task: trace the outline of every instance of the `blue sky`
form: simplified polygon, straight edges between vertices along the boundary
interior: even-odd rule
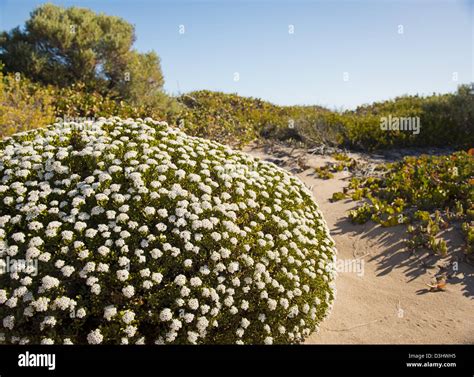
[[[302,104],[316,104],[338,109],[353,108],[358,105],[406,94],[426,94],[452,92],[460,84],[474,81],[473,37],[474,1],[422,0],[389,1],[241,0],[94,0],[66,1],[52,0],[54,4],[67,6],[76,5],[122,17],[135,25],[137,39],[134,47],[140,51],[156,50],[161,59],[166,91],[175,94],[200,89],[216,90],[261,98],[281,105]],[[0,0],[0,30],[8,30],[24,23],[32,9],[43,2],[31,0]],[[184,25],[184,34],[180,34],[180,25]],[[291,24],[295,33],[289,34]]]

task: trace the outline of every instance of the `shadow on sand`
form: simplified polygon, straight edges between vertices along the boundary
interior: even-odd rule
[[[335,235],[343,234],[350,238],[354,238],[355,242],[359,239],[366,239],[369,244],[376,245],[383,250],[378,252],[376,247],[367,254],[368,261],[377,262],[377,276],[383,276],[390,273],[394,268],[401,268],[408,280],[412,281],[429,273],[436,275],[447,273],[447,285],[460,284],[464,295],[468,297],[474,297],[474,266],[466,261],[461,250],[462,240],[454,233],[448,236],[448,250],[452,250],[447,257],[443,258],[428,251],[409,252],[404,248],[404,240],[407,236],[406,226],[402,225],[393,227],[383,227],[370,221],[363,225],[353,224],[346,218],[338,221],[330,232]],[[435,292],[428,287],[417,291],[418,295],[427,294]],[[362,257],[354,252],[354,258]]]

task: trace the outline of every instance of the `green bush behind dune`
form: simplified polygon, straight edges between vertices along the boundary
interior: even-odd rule
[[[205,90],[195,91],[175,97],[169,95],[163,90],[164,80],[159,56],[155,52],[139,53],[132,48],[136,37],[134,26],[121,18],[94,12],[86,8],[57,6],[52,4],[44,4],[33,10],[22,28],[18,27],[8,31],[0,31],[0,110],[0,138],[18,131],[45,126],[55,118],[92,118],[116,116],[138,118],[151,117],[164,120],[193,136],[200,136],[229,144],[241,146],[255,139],[268,139],[289,142],[296,142],[308,147],[324,144],[368,151],[380,149],[407,147],[441,147],[466,148],[474,145],[474,97],[472,87],[461,85],[456,93],[406,96],[361,106],[352,111],[334,111],[318,106],[279,106],[261,99]],[[385,130],[381,128],[382,117],[413,118],[419,120],[420,132]]]

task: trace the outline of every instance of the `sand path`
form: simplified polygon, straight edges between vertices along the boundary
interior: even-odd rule
[[[331,203],[329,199],[335,191],[339,191],[348,184],[347,179],[350,173],[346,172],[337,173],[334,179],[323,180],[313,177],[311,168],[295,174],[312,189],[317,202],[322,210],[338,249],[338,260],[346,262],[346,272],[340,272],[337,281],[337,297],[332,313],[321,325],[320,331],[311,335],[306,342],[313,344],[390,344],[467,343],[474,344],[474,267],[464,262],[458,262],[458,272],[448,283],[446,292],[429,292],[427,285],[439,269],[438,265],[448,263],[448,259],[443,260],[430,255],[414,256],[404,250],[402,242],[405,232],[403,227],[385,228],[369,223],[362,225],[352,225],[346,218],[346,211],[354,207],[354,203],[348,200]],[[331,158],[322,156],[305,154],[309,166],[322,165]],[[264,159],[274,159],[275,155],[270,155],[261,148],[247,148],[246,152]],[[284,169],[293,170],[296,164],[285,164]]]

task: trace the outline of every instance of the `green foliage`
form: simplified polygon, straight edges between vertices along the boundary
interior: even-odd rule
[[[368,203],[364,203],[355,210],[351,210],[348,215],[352,222],[359,224],[361,224],[365,223],[370,220],[374,211],[374,207],[370,206]]]
[[[474,221],[469,221],[471,222],[466,222],[462,224],[462,230],[465,236],[466,240],[466,253],[471,256],[474,255]]]
[[[177,123],[188,133],[205,137],[232,144],[243,145],[258,137],[270,139],[293,141],[304,141],[304,137],[300,131],[302,124],[323,111],[322,108],[305,106],[277,106],[259,99],[203,90],[189,93],[177,98],[186,108]]]
[[[427,225],[429,223],[430,219],[430,212],[417,210],[414,214],[414,219],[419,220],[423,225]]]
[[[0,34],[0,58],[5,64],[5,72],[20,73],[34,82],[47,84],[84,93],[84,100],[73,94],[75,101],[71,104],[63,104],[69,99],[57,100],[60,113],[71,114],[70,109],[89,102],[100,111],[82,108],[80,112],[73,112],[75,117],[83,113],[108,116],[114,114],[136,116],[147,111],[149,116],[160,116],[194,135],[206,137],[231,144],[243,145],[257,138],[271,139],[302,143],[306,146],[325,144],[370,150],[414,146],[453,146],[466,147],[474,144],[474,98],[468,86],[461,86],[455,94],[435,95],[427,97],[405,96],[392,100],[359,107],[355,111],[335,112],[316,106],[277,106],[262,100],[217,92],[199,91],[180,96],[177,102],[163,93],[163,77],[158,56],[153,52],[141,54],[131,48],[135,38],[133,26],[121,18],[95,13],[88,9],[75,7],[65,8],[46,3],[35,9],[23,29],[17,28]],[[420,117],[420,132],[382,130],[381,119],[388,116],[401,117]],[[103,95],[106,103],[98,106],[96,99]],[[112,108],[112,112],[105,114],[106,108]],[[120,104],[123,99],[128,104]]]
[[[184,129],[194,134],[236,144],[244,144],[257,137],[290,142],[299,142],[309,147],[323,144],[370,150],[404,147],[437,146],[457,146],[464,147],[474,144],[474,134],[472,127],[474,123],[474,97],[467,86],[460,86],[457,93],[425,97],[415,96],[406,96],[340,113],[314,106],[277,106],[262,100],[217,92],[203,91],[194,92],[181,96],[178,100],[187,107],[181,119]],[[403,118],[419,118],[420,124],[419,132],[383,130],[381,126],[382,118],[389,116]]]
[[[84,117],[91,118],[110,115],[110,116],[133,117],[137,117],[142,115],[141,109],[133,106],[123,101],[118,101],[97,92],[87,91],[83,84],[74,84],[70,87],[64,88],[56,88],[54,92],[55,96],[55,108],[57,117],[69,118]]]
[[[348,146],[369,150],[382,149],[398,147],[412,147],[435,146],[442,147],[451,146],[465,148],[474,145],[474,97],[468,85],[461,85],[455,94],[432,95],[427,97],[417,96],[403,96],[387,101],[375,103],[359,107],[354,111],[345,112],[342,117],[344,125],[347,131],[347,137],[345,141]],[[420,123],[420,129],[418,134],[408,131],[385,131],[380,128],[381,118],[389,116],[398,117],[419,117]]]
[[[314,170],[315,176],[320,179],[324,179],[325,180],[334,178],[334,174],[330,171],[330,166],[323,166],[321,167],[315,167]]]
[[[298,116],[295,127],[297,135],[294,139],[301,140],[307,147],[324,144],[324,145],[337,146],[343,145],[347,136],[347,131],[344,125],[343,119],[341,114],[320,108],[300,108],[296,107],[297,110],[303,110]]]
[[[135,105],[142,105],[154,108],[166,108],[166,101],[163,103],[166,97],[162,90],[164,82],[160,67],[160,60],[156,53],[150,52],[143,54],[132,51],[130,51],[125,74],[129,76],[129,81],[121,79],[117,80],[117,89],[121,97],[126,99],[131,103]]]
[[[238,96],[233,94],[229,94],[207,91],[198,91],[189,93],[178,98],[178,101],[184,105],[185,109],[180,115],[176,125],[187,132],[189,134],[213,139],[221,142],[225,142],[230,144],[234,143],[242,145],[250,141],[256,137],[255,126],[250,120],[254,114],[262,109],[267,104],[262,101]]]
[[[345,193],[341,192],[334,192],[330,200],[332,202],[334,202],[342,200],[348,197],[347,196]]]
[[[6,137],[18,132],[25,131],[33,128],[45,126],[54,120],[54,110],[53,105],[54,99],[48,88],[43,87],[32,83],[28,80],[19,76],[15,76],[10,74],[5,76],[1,73],[1,66],[0,69],[0,138]]]
[[[108,116],[113,115],[137,117],[151,116],[166,120],[193,135],[209,138],[229,144],[241,146],[255,139],[269,139],[301,144],[307,147],[322,145],[342,146],[370,151],[380,149],[405,147],[448,146],[464,148],[474,145],[474,97],[468,85],[461,85],[456,93],[430,96],[406,96],[362,106],[353,111],[337,112],[317,106],[278,106],[259,99],[204,90],[188,93],[174,100],[163,92],[163,77],[158,56],[153,52],[141,54],[131,48],[135,39],[134,27],[121,18],[95,13],[89,9],[74,7],[64,8],[50,4],[44,4],[35,9],[23,28],[17,28],[0,34],[0,59],[5,63],[4,72],[20,74],[31,81],[54,86],[52,94],[56,99],[57,116]],[[382,130],[382,117],[419,118],[420,132]],[[37,126],[30,123],[27,128]],[[45,124],[40,120],[37,125]]]
[[[39,127],[43,127],[57,120],[65,121],[72,120],[79,121],[83,118],[94,119],[101,117],[118,116],[124,118],[145,118],[150,116],[175,123],[178,115],[182,110],[182,106],[174,99],[163,94],[160,95],[160,104],[154,103],[134,105],[127,101],[119,100],[108,95],[103,95],[96,91],[89,91],[83,83],[73,84],[69,87],[61,88],[50,85],[46,86],[33,82],[19,75],[8,74],[3,76],[0,69],[0,138],[19,132]]]
[[[382,147],[389,147],[394,145],[393,140],[394,134],[382,130],[380,126],[380,117],[372,114],[365,115],[361,115],[353,113],[346,113],[341,116],[347,135],[345,140],[345,144],[353,148],[368,150],[378,149]],[[400,134],[403,138],[406,134]]]
[[[326,179],[330,179],[334,177],[334,173],[340,172],[344,170],[348,171],[353,170],[357,165],[357,161],[345,154],[337,153],[332,156],[338,162],[334,163],[330,162],[325,165],[326,166],[318,167],[314,168],[314,171],[317,178]]]
[[[337,161],[345,162],[349,163],[353,161],[347,154],[343,153],[335,153],[331,156]]]
[[[442,256],[446,256],[447,254],[447,244],[445,240],[443,239],[436,240],[432,239],[431,238],[430,246],[431,250],[432,250],[436,253],[441,255]]]
[[[298,343],[315,330],[332,305],[335,294],[335,246],[326,223],[311,193],[299,179],[274,165],[212,141],[193,137],[152,119],[137,120],[113,117],[85,124],[69,123],[18,134],[0,143],[0,243],[7,246],[0,248],[0,280],[0,316],[3,326],[0,332],[0,344],[159,344],[166,343],[245,344]],[[5,256],[37,263],[14,271],[7,269]]]
[[[154,101],[156,94],[160,92],[163,85],[163,80],[158,57],[154,52],[140,54],[131,49],[135,39],[134,27],[123,19],[103,14],[97,14],[90,10],[76,7],[64,8],[50,4],[44,4],[35,9],[26,23],[24,29],[16,28],[0,35],[0,58],[5,64],[5,69],[9,72],[20,72],[32,80],[61,87],[68,87],[76,83],[83,83],[88,90],[120,96],[129,100],[134,104],[144,101]]]
[[[351,184],[352,193],[358,193],[357,199],[363,198],[367,200],[356,209],[349,212],[349,218],[356,223],[364,223],[368,220],[372,220],[384,226],[392,226],[404,223],[411,223],[407,231],[413,236],[407,243],[408,248],[414,250],[420,247],[425,247],[445,256],[448,247],[444,241],[435,239],[438,234],[449,227],[450,222],[459,221],[464,222],[463,228],[466,238],[466,248],[467,252],[472,252],[472,233],[469,214],[474,210],[474,188],[473,184],[474,170],[474,156],[463,152],[457,152],[446,156],[433,156],[407,157],[402,161],[386,165],[382,176],[366,178],[361,181],[355,179]]]
[[[364,195],[366,195],[366,190],[365,188],[363,189],[356,189],[352,192],[351,196],[352,200],[361,200]]]
[[[93,118],[113,116],[117,116],[125,118],[131,117],[132,118],[140,117],[144,118],[150,116],[165,120],[168,120],[178,113],[178,108],[176,104],[170,104],[166,110],[160,106],[142,105],[133,105],[129,102],[115,99],[107,95],[103,95],[97,92],[87,91],[84,84],[74,84],[70,87],[64,88],[54,88],[52,91],[54,98],[55,113],[57,117],[66,118],[73,117],[75,118],[80,117]],[[166,101],[170,103],[173,101],[171,98]]]

